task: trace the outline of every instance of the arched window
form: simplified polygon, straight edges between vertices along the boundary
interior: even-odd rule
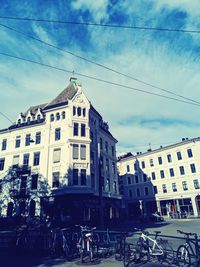
[[[65,111],[63,111],[62,114],[62,119],[65,119],[66,115]]]
[[[21,119],[18,119],[18,125],[22,124],[21,123]]]
[[[56,113],[56,120],[60,120],[60,113]]]
[[[51,114],[50,119],[51,122],[55,121],[54,120],[54,114]]]
[[[87,109],[83,108],[83,117],[87,116],[86,115],[86,110]]]
[[[39,113],[37,116],[37,120],[39,123],[41,119],[41,115]]]
[[[7,208],[7,217],[11,217],[13,214],[13,210],[14,206],[13,202],[9,202]]]
[[[36,202],[33,200],[30,201],[29,211],[29,215],[31,216],[35,216]]]
[[[77,109],[77,115],[80,116],[81,116],[81,108],[79,106]]]
[[[73,115],[76,115],[76,108],[77,107],[73,106]]]

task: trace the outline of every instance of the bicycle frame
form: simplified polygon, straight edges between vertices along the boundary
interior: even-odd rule
[[[200,261],[200,245],[198,244],[199,240],[198,242],[198,237],[196,237],[193,239],[189,238],[189,236],[186,236],[186,240],[184,244],[183,245],[189,249],[190,254],[194,259],[195,257],[195,263],[199,263]]]
[[[161,246],[159,246],[159,243],[158,245],[157,240],[150,237],[146,235],[142,232],[141,236],[140,237],[143,241],[144,243],[145,241],[148,246],[148,249],[151,256],[162,256],[164,252]],[[152,242],[152,246],[149,245],[149,241]]]

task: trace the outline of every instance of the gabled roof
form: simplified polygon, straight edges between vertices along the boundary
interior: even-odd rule
[[[68,99],[70,100],[74,97],[78,90],[77,85],[76,87],[74,83],[70,83],[67,87],[67,88],[62,91],[58,96],[49,103],[48,103],[44,109],[45,110],[55,107],[63,105],[66,105],[68,103]]]
[[[45,104],[35,105],[37,106],[32,106],[22,115],[26,116],[28,114],[29,110],[31,114],[34,115],[35,115],[38,109],[44,110],[43,109],[47,104],[46,102]]]

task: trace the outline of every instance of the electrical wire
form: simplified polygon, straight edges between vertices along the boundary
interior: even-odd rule
[[[0,16],[0,19],[14,20],[25,21],[41,22],[50,23],[64,24],[77,25],[87,26],[104,27],[114,28],[129,29],[141,30],[158,31],[174,32],[185,33],[199,34],[200,32],[200,30],[184,29],[165,28],[151,27],[138,26],[128,25],[112,24],[96,23],[88,22],[68,21],[56,20],[40,19],[24,17],[16,17],[4,16]]]
[[[97,66],[113,72],[120,75],[125,77],[136,81],[143,84],[159,90],[165,92],[169,93],[169,94],[177,96],[183,99],[188,100],[192,102],[200,104],[200,102],[173,92],[169,90],[164,89],[164,88],[153,85],[147,82],[141,80],[132,76],[128,75],[116,70],[104,65],[86,58],[76,54],[70,51],[63,49],[52,44],[46,42],[42,40],[31,35],[25,33],[12,27],[5,25],[0,23],[0,26],[18,33],[23,35],[34,40],[44,44],[48,46],[56,49],[71,55],[85,61],[95,65]]]
[[[60,71],[72,74],[72,75],[76,74],[77,75],[85,78],[90,79],[104,83],[112,85],[119,87],[125,88],[130,90],[140,92],[151,95],[168,99],[183,103],[184,103],[196,106],[200,106],[199,104],[194,103],[182,100],[164,95],[155,93],[129,86],[113,82],[96,77],[87,75],[72,71],[66,70],[67,69],[57,67],[43,63],[28,59],[13,55],[8,54],[6,53],[0,52],[0,56],[1,55],[12,58],[39,65]]]

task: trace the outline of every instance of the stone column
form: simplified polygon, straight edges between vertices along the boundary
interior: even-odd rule
[[[198,209],[196,200],[196,196],[192,196],[191,199],[193,209],[194,215],[195,216],[197,217],[199,214],[198,213]]]

